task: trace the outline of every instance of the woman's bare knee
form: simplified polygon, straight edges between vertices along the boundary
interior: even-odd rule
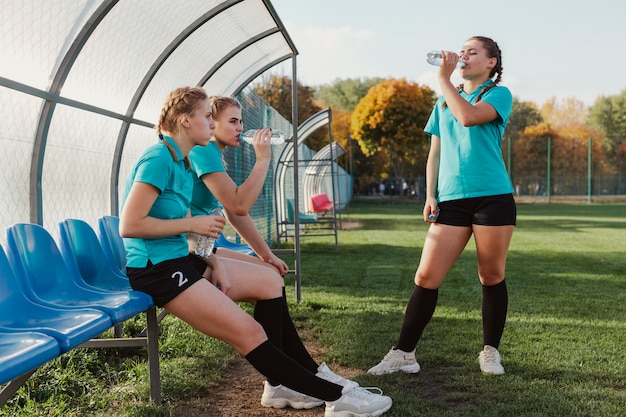
[[[426,273],[419,269],[418,269],[415,275],[414,281],[417,286],[428,289],[438,289],[444,279],[439,277],[434,277],[433,275]]]
[[[503,281],[505,277],[504,278],[504,273],[479,273],[479,278],[482,285],[487,286],[491,286],[496,285]]]

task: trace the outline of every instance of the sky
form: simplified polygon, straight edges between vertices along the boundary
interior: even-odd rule
[[[572,97],[591,107],[598,97],[618,95],[626,89],[626,0],[527,0],[523,1],[449,0],[422,1],[414,0],[270,0],[298,50],[297,63],[298,78],[301,84],[311,86],[330,84],[340,79],[383,77],[404,78],[430,87],[440,94],[437,82],[437,68],[426,63],[426,54],[434,48],[459,52],[465,40],[475,35],[490,37],[498,43],[503,55],[502,85],[507,86],[516,98],[542,105],[553,97],[559,102]],[[274,73],[291,76],[291,59],[273,69]],[[462,81],[455,75],[452,79],[456,85]]]

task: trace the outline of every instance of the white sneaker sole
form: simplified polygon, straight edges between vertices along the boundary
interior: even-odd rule
[[[356,414],[352,412],[347,411],[331,412],[325,412],[324,417],[377,417],[383,414],[391,408],[392,404],[390,404],[384,408],[370,413]]]
[[[374,371],[368,370],[367,374],[376,375],[382,375],[394,373],[400,371],[410,374],[414,374],[418,373],[421,369],[420,365],[418,364],[415,364],[411,365],[406,365],[396,369],[387,370],[383,371]]]
[[[481,366],[481,370],[482,374],[487,375],[502,375],[505,373],[504,369],[483,369]]]
[[[324,404],[324,401],[314,402],[295,402],[283,399],[263,400],[261,400],[261,405],[268,408],[272,408],[281,409],[289,407],[295,409],[309,409],[313,408],[318,407]]]

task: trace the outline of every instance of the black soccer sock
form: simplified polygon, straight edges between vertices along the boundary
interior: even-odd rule
[[[258,300],[255,305],[254,312],[254,318],[264,329],[268,337],[269,342],[282,352],[283,348],[283,323],[282,316],[283,304],[282,297],[266,300]],[[280,384],[271,379],[268,379],[271,385],[275,386]]]
[[[270,342],[280,350],[283,350],[283,339],[282,304],[283,302],[282,297],[266,300],[258,300],[255,305],[254,312],[254,317],[257,322],[261,324],[265,331]]]
[[[508,307],[508,292],[504,279],[502,282],[493,286],[482,286],[482,313],[483,335],[483,344],[492,346],[497,349],[499,345],[504,329]]]
[[[270,342],[266,341],[247,354],[245,357],[253,367],[267,378],[296,391],[326,401],[334,401],[341,397],[343,387],[319,378],[279,350]]]
[[[283,287],[282,309],[283,331],[283,352],[293,359],[305,368],[314,374],[317,372],[318,365],[307,350],[302,341],[293,322],[289,312],[289,308],[287,302],[285,288]]]
[[[423,332],[433,315],[437,303],[438,295],[438,289],[428,289],[418,286],[416,286],[408,302],[398,342],[395,348],[408,352],[413,351]]]

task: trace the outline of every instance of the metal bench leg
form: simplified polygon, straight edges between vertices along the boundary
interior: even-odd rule
[[[122,323],[118,323],[113,327],[114,331],[114,337],[117,338],[121,338],[122,336],[123,327]]]
[[[156,321],[158,325],[169,313],[167,310],[163,309],[158,315],[156,318]],[[147,333],[147,328],[146,326],[138,335],[138,336],[143,337],[145,337]]]
[[[5,404],[15,393],[30,377],[36,370],[35,369],[19,376],[7,383],[5,387],[0,391],[0,407],[3,407]]]
[[[148,361],[150,385],[150,393],[151,401],[156,404],[161,404],[162,400],[161,391],[158,339],[159,336],[158,325],[156,314],[156,307],[152,307],[146,312],[147,320],[147,337]]]

